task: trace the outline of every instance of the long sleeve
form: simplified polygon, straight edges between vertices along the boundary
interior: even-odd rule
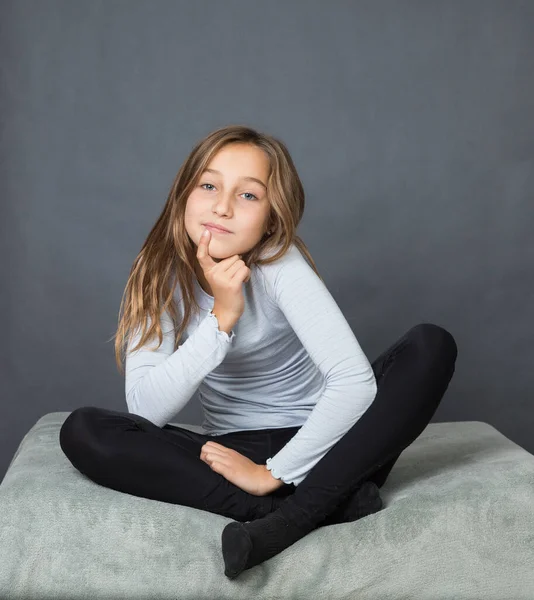
[[[273,301],[281,310],[315,364],[325,378],[325,386],[321,396],[298,432],[275,456],[267,459],[266,465],[274,477],[288,483],[299,484],[311,470],[360,418],[374,400],[377,390],[376,380],[371,366],[347,321],[325,285],[308,264],[298,249],[294,247],[281,259],[285,263],[278,269],[272,271],[272,277],[265,279],[266,290]]]
[[[210,311],[186,341],[174,351],[174,329],[171,316],[164,310],[160,318],[163,336],[162,345],[156,350],[152,350],[157,344],[157,336],[135,352],[130,351],[141,337],[138,331],[128,342],[125,363],[125,387],[126,401],[129,412],[142,416],[161,427],[173,420],[193,396],[205,376],[220,364],[227,354],[235,334],[232,330],[230,335],[220,330],[217,317]]]

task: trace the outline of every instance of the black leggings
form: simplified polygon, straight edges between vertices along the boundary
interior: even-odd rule
[[[200,457],[201,447],[210,440],[237,451],[258,464],[263,464],[289,441],[301,427],[242,431],[216,436],[203,435],[169,424],[161,428],[139,415],[90,406],[82,407],[71,412],[62,425],[59,436],[60,446],[75,468],[98,484],[128,494],[209,511],[240,521],[249,521],[264,516],[273,510],[273,497],[286,497],[279,507],[286,518],[305,527],[311,523],[318,524],[341,504],[355,488],[366,480],[372,480],[381,487],[402,451],[420,435],[432,418],[454,374],[457,349],[453,336],[440,326],[424,323],[412,328],[372,363],[378,389],[373,403],[354,425],[311,470],[299,485],[285,484],[268,496],[256,496],[242,490],[211,469]]]

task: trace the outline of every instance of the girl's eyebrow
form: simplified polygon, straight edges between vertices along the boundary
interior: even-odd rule
[[[259,184],[267,191],[267,188],[265,184],[260,180],[256,178],[249,176],[244,176],[239,179],[250,181],[253,181]],[[205,168],[204,172],[210,172],[216,174],[221,175],[223,174],[219,171],[214,169],[209,168]]]

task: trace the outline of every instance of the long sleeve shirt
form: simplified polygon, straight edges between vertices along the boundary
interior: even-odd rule
[[[141,415],[160,427],[172,421],[194,396],[198,395],[204,414],[203,428],[208,436],[218,436],[230,432],[271,428],[301,427],[281,450],[265,462],[272,476],[288,484],[298,485],[321,459],[362,416],[376,396],[377,386],[372,368],[353,332],[326,286],[316,274],[296,246],[292,244],[287,254],[270,265],[252,265],[250,281],[243,284],[244,312],[229,334],[219,329],[217,317],[212,313],[214,298],[205,292],[195,277],[195,296],[201,308],[200,313],[192,318],[177,348],[173,350],[175,331],[169,313],[162,311],[160,318],[163,334],[163,344],[156,351],[157,337],[132,354],[130,350],[140,337],[138,332],[129,339],[125,363],[125,393],[129,412]],[[184,313],[180,291],[174,293],[180,315]]]

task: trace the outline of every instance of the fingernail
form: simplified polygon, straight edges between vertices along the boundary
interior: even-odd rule
[[[208,234],[208,230],[206,229],[205,229],[202,234],[202,236],[206,236]]]

